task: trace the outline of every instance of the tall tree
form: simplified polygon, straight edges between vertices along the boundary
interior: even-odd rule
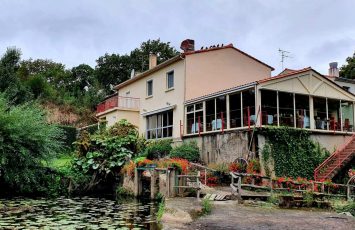
[[[131,67],[136,70],[142,72],[148,69],[149,65],[149,54],[156,54],[158,57],[158,64],[159,64],[179,54],[179,53],[175,48],[170,46],[170,42],[161,42],[160,39],[156,39],[158,40],[149,40],[145,42],[142,43],[139,48],[134,49],[130,54],[131,61],[132,63]]]
[[[139,48],[134,49],[129,55],[109,54],[106,53],[105,55],[100,57],[96,60],[97,64],[95,70],[96,75],[98,80],[106,90],[108,93],[110,90],[110,85],[113,86],[118,84],[128,79],[132,70],[133,69],[137,71],[142,72],[147,70],[149,65],[149,54],[152,53],[156,54],[158,57],[158,64],[171,58],[175,56],[179,53],[175,48],[171,47],[169,42],[161,42],[159,38],[156,40],[149,40],[141,44]]]
[[[90,88],[95,86],[96,85],[96,81],[93,68],[86,64],[79,64],[81,65],[72,68],[71,71],[71,77],[70,90],[77,96],[84,94]]]
[[[355,52],[354,50],[353,56],[346,59],[347,64],[343,65],[340,69],[340,77],[346,78],[355,79]]]
[[[14,47],[12,48],[8,48],[4,55],[0,58],[0,92],[5,92],[12,103],[17,104],[24,102],[29,100],[32,96],[28,91],[26,87],[23,86],[17,77],[17,72],[20,66],[21,55],[21,51]]]
[[[3,91],[2,92],[6,90],[10,87],[10,88],[15,87],[17,86],[18,80],[16,76],[16,71],[19,69],[21,56],[21,52],[19,49],[15,48],[8,48],[4,55],[1,57],[0,62],[0,91]]]
[[[100,84],[105,88],[107,92],[110,92],[111,87],[124,81],[128,79],[130,69],[130,65],[131,61],[129,56],[127,55],[120,56],[119,54],[106,54],[100,57],[96,60],[97,64],[95,69],[95,73]]]

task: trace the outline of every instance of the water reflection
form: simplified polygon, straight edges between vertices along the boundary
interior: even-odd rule
[[[157,224],[156,217],[157,207],[156,203],[148,201],[122,201],[118,202],[106,199],[85,197],[79,198],[73,198],[69,199],[62,197],[54,200],[40,199],[28,199],[22,198],[10,199],[0,199],[0,229],[92,229],[143,229],[156,230],[160,229]]]

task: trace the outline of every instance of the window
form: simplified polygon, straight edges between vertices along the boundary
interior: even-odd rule
[[[226,116],[227,118],[226,111],[226,98],[225,96],[221,96],[216,98],[206,101],[206,131],[212,131],[224,129],[226,128]]]
[[[147,95],[148,97],[153,95],[153,80],[148,80],[147,83]]]
[[[171,71],[167,73],[167,77],[166,82],[167,80],[167,89],[170,89],[174,88],[174,71]]]
[[[146,139],[156,139],[161,138],[172,137],[173,123],[173,112],[174,111],[170,110],[165,112],[159,113],[152,115],[146,117],[147,123]]]
[[[203,114],[203,106],[204,105],[201,103],[196,104],[187,106],[187,134],[191,134],[201,132],[203,132],[203,123],[204,119]]]

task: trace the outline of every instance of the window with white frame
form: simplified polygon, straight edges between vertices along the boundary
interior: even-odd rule
[[[188,105],[186,108],[186,112],[187,120],[186,118],[187,126],[187,131],[186,129],[187,134],[191,134],[201,132],[203,132],[203,124],[204,120],[203,111],[203,102],[191,105]]]
[[[171,72],[168,72],[166,77],[167,89],[171,89],[174,88],[174,71],[169,71]]]
[[[147,92],[147,97],[154,95],[153,94],[153,80],[148,80],[147,83],[147,88],[146,86],[147,90],[146,88]]]
[[[173,110],[163,112],[147,116],[146,118],[147,122],[147,126],[146,137],[148,139],[154,139],[172,137],[173,125]]]

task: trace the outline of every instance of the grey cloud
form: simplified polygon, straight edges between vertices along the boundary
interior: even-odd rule
[[[340,1],[321,0],[311,1],[302,0],[290,1],[273,0],[265,1],[261,0],[247,1],[220,0],[212,1],[191,1],[185,0],[173,1],[159,0],[155,1],[145,0],[138,1],[96,0],[78,0],[74,1],[66,0],[57,1],[49,0],[1,0],[0,5],[0,52],[3,53],[7,46],[14,45],[22,49],[24,58],[49,58],[63,63],[70,67],[83,63],[87,63],[94,66],[97,58],[105,53],[128,53],[142,42],[148,39],[160,38],[164,41],[169,41],[178,49],[182,39],[189,38],[195,39],[197,48],[218,43],[233,43],[234,45],[276,68],[275,74],[280,71],[280,58],[277,51],[279,47],[291,51],[294,58],[286,60],[286,67],[293,68],[300,68],[311,65],[318,68],[320,72],[326,73],[328,62],[333,60],[342,61],[353,53],[355,32],[353,10],[355,6],[355,2],[350,0]],[[333,49],[325,49],[331,45]]]

